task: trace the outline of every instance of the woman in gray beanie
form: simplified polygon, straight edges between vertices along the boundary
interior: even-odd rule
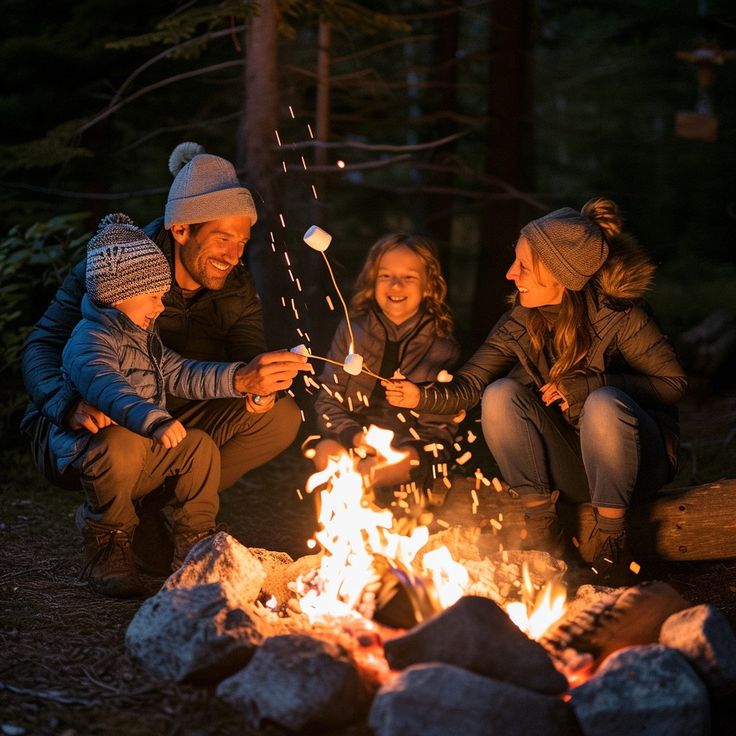
[[[579,551],[604,584],[621,585],[628,581],[631,556],[626,539],[625,515],[634,494],[654,491],[672,478],[676,465],[679,436],[676,404],[686,389],[686,376],[642,296],[651,283],[655,267],[631,236],[623,232],[618,206],[608,199],[591,199],[580,211],[562,207],[524,226],[515,248],[515,259],[506,276],[517,285],[511,308],[492,330],[481,347],[449,383],[418,386],[405,381],[386,382],[387,398],[392,405],[443,414],[471,407],[481,400],[483,435],[515,497],[520,495],[525,507],[526,536],[520,546],[563,555],[566,541],[554,506],[560,493],[573,503],[592,502],[597,522],[588,538],[579,541]]]

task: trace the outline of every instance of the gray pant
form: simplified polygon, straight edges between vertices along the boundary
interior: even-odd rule
[[[168,451],[153,441],[116,426],[105,428],[92,437],[88,450],[61,475],[56,470],[56,463],[48,445],[49,420],[39,416],[31,428],[31,447],[36,466],[52,484],[69,489],[84,489],[87,499],[85,515],[93,520],[128,530],[137,524],[135,502],[165,484],[170,500],[175,497],[179,507],[184,502],[198,526],[206,515],[214,522],[218,504],[218,492],[232,485],[245,473],[275,457],[293,442],[300,424],[300,412],[292,398],[279,399],[271,410],[263,414],[252,414],[246,411],[244,399],[221,399],[187,402],[172,412],[188,430],[187,438],[178,446]]]

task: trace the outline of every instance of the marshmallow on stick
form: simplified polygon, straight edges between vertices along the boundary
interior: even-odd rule
[[[350,351],[345,358],[343,365],[344,370],[351,375],[357,376],[363,369],[363,359],[361,355],[352,352],[354,344],[354,339],[348,309],[338,286],[331,267],[326,255],[326,251],[330,245],[332,239],[331,235],[316,225],[312,225],[305,233],[303,237],[304,242],[311,248],[321,253],[324,259],[331,277],[332,281],[343,307],[347,326],[350,338]]]

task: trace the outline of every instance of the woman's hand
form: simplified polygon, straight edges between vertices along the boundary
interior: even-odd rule
[[[558,403],[562,411],[566,411],[570,408],[567,399],[561,392],[557,384],[548,383],[541,386],[541,399],[546,406],[550,406],[556,403]]]
[[[420,397],[420,388],[415,384],[406,380],[385,380],[380,383],[386,389],[386,398],[389,404],[393,406],[412,409],[418,405]]]

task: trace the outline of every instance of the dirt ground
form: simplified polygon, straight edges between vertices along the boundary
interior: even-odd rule
[[[24,454],[5,453],[0,495],[0,734],[21,736],[41,734],[59,736],[127,735],[246,736],[256,733],[245,727],[236,713],[205,689],[160,681],[145,672],[125,651],[125,631],[140,602],[101,599],[80,582],[81,548],[72,517],[79,497],[41,484]],[[246,545],[284,551],[296,558],[308,552],[305,542],[317,528],[312,502],[299,500],[295,489],[302,485],[310,470],[296,447],[223,493],[221,518],[234,536]],[[690,485],[693,479],[702,482],[736,476],[736,438],[723,445],[736,425],[736,391],[705,398],[687,398],[682,407],[683,440],[682,469],[673,486]],[[658,562],[644,566],[642,578],[666,580],[694,604],[708,602],[720,609],[736,630],[736,559],[704,562]],[[732,733],[735,707],[722,704],[716,709],[713,733]],[[369,734],[365,723],[339,732],[342,736]],[[153,594],[162,581],[147,577],[148,593]],[[284,733],[270,727],[261,734]]]

